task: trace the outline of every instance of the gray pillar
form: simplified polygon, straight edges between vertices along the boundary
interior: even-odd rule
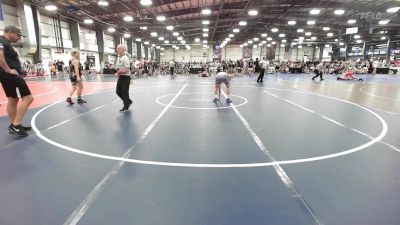
[[[316,46],[312,45],[313,52],[312,55],[312,60],[314,63],[315,59],[316,47]]]
[[[41,27],[40,18],[40,14],[35,5],[30,6],[32,7],[33,18],[34,26],[36,34],[36,43],[37,41],[36,51],[33,56],[33,63],[37,64],[38,63],[40,62],[42,58],[41,51],[42,47],[41,42]]]
[[[121,44],[121,36],[117,34],[116,34],[112,37],[114,37],[114,40],[115,52],[118,52],[116,50],[118,45]]]
[[[72,44],[72,47],[78,49],[80,48],[80,44],[79,29],[79,23],[75,21],[69,21],[69,27]]]
[[[391,41],[391,39],[392,38],[388,37],[387,44],[387,51],[386,56],[387,60],[390,60],[390,49],[392,48],[393,44]]]
[[[136,41],[135,44],[136,42],[137,57],[138,59],[142,58],[141,46],[141,42]]]
[[[133,51],[132,46],[133,41],[132,38],[128,38],[130,39],[127,39],[127,50],[131,57],[133,55]]]
[[[346,43],[345,48],[345,60],[349,59],[348,58],[349,51],[349,47]]]
[[[175,50],[177,49],[173,48],[173,58],[175,62]],[[208,61],[208,58],[207,59]],[[168,61],[169,61],[169,60],[168,59]]]
[[[23,42],[21,45],[20,43],[15,47],[21,47],[20,51],[20,55],[22,56],[26,56],[34,54],[37,50],[37,41],[36,36],[37,38],[34,22],[32,19],[34,13],[30,4],[24,4],[24,2],[20,0],[18,0],[17,3],[17,14],[19,18],[20,27],[22,31],[22,32],[26,37],[23,38]],[[22,47],[23,44],[23,49]]]
[[[319,56],[319,62],[321,62],[322,61],[324,49],[324,45],[320,45],[319,48],[320,49]]]
[[[363,59],[365,60],[367,56],[367,46],[365,41],[363,44]]]
[[[96,38],[98,47],[99,55],[99,59],[100,63],[104,61],[104,34],[102,30],[96,30]]]
[[[149,51],[148,53],[149,48],[148,45],[145,45],[144,47],[145,55],[144,53],[144,58],[147,59],[149,58]]]

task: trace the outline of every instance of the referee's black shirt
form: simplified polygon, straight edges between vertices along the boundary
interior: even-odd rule
[[[2,50],[5,58],[6,62],[10,68],[11,69],[15,69],[20,75],[22,74],[22,70],[20,61],[18,55],[18,54],[14,49],[11,44],[4,36],[0,36],[0,50]],[[5,73],[4,69],[2,68],[0,68],[0,75],[4,75]]]

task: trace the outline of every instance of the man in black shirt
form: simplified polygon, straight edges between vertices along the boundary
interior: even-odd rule
[[[11,43],[20,41],[22,36],[21,29],[15,26],[7,26],[4,30],[4,36],[0,36],[0,81],[3,87],[3,89],[8,99],[7,110],[11,123],[8,129],[10,133],[14,133],[22,136],[26,136],[28,135],[26,131],[32,129],[29,127],[22,126],[22,120],[28,108],[33,101],[33,97],[25,81],[21,76],[22,72],[21,64],[17,53],[12,46]],[[18,88],[22,101],[18,105],[19,99],[16,89]]]

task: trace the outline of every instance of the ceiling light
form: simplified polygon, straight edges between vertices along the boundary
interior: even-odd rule
[[[210,35],[207,33],[203,33],[203,37],[208,37]]]
[[[148,6],[152,4],[152,0],[140,0],[140,4],[146,6]]]
[[[299,47],[301,50],[302,46],[303,45],[298,45],[298,49]]]
[[[183,44],[185,44],[187,42],[184,40],[179,41]]]
[[[384,25],[388,24],[390,20],[382,20],[378,22],[380,25]]]
[[[382,39],[380,40],[386,40],[386,37],[384,36],[380,38]]]
[[[200,42],[200,38],[195,38],[195,42]]]
[[[235,33],[238,33],[240,30],[236,28],[237,29],[233,29],[234,34]]]
[[[325,48],[329,48],[330,46],[331,45],[327,44],[326,43]]]
[[[166,19],[166,17],[164,16],[158,16],[156,17],[157,21],[165,21]]]
[[[267,44],[267,47],[271,47],[271,44]]]
[[[169,30],[173,30],[175,28],[172,26],[167,26],[166,29]]]
[[[281,33],[280,35],[279,33],[279,37],[285,37],[285,34]]]
[[[260,43],[259,42],[258,46],[262,46],[264,44]]]
[[[177,32],[173,32],[173,36],[179,36],[179,33]]]
[[[227,42],[231,41],[231,37],[230,39],[229,37],[225,39]]]
[[[152,43],[152,47],[155,47],[157,45],[153,44]]]
[[[342,42],[340,42],[339,45],[342,46],[345,44]]]
[[[317,15],[321,12],[320,11],[319,9],[312,9],[311,11],[310,9],[310,14],[313,15]]]
[[[314,41],[318,38],[316,37],[311,37],[311,40]]]
[[[203,20],[202,23],[203,25],[207,25],[210,24],[210,21],[206,20]]]
[[[324,32],[325,31],[329,31],[330,29],[330,27],[323,27]]]
[[[307,36],[311,36],[312,33],[310,32],[306,32],[305,35]]]
[[[177,37],[177,40],[181,41],[182,39],[183,41],[183,37]]]
[[[356,39],[359,39],[360,37],[360,35],[354,35],[355,40]]]
[[[110,4],[106,1],[99,1],[98,4],[100,6],[107,6]]]
[[[142,26],[144,27],[140,27],[141,30],[147,30],[147,26]]]
[[[159,37],[158,40],[163,41],[164,39],[164,37]]]
[[[299,37],[298,40],[304,40],[304,37]]]
[[[284,39],[280,42],[285,43],[288,41]]]
[[[246,43],[251,44],[254,42],[250,40]]]
[[[149,45],[149,42],[147,41],[144,42],[145,45]]]
[[[395,13],[399,11],[400,9],[400,7],[395,7],[387,9],[387,12],[390,13]]]
[[[140,42],[141,40],[141,38],[136,38],[135,41]]]
[[[184,46],[188,49],[191,49],[190,45],[188,45]]]
[[[243,48],[245,46],[241,45],[240,44],[240,48]]]
[[[45,6],[45,9],[48,11],[53,11],[57,10],[57,7],[54,5],[49,5]]]
[[[127,33],[125,34],[124,35],[125,38],[130,38],[132,36],[128,33]]]
[[[211,10],[209,9],[203,9],[202,12],[202,14],[206,15],[210,15],[211,14]]]
[[[277,28],[272,28],[271,31],[272,32],[276,33],[277,32],[280,30]]]
[[[256,16],[258,13],[258,11],[256,10],[249,10],[248,14],[251,16]]]
[[[253,45],[253,48],[257,48],[257,45]]]
[[[364,41],[360,40],[357,40],[356,43],[362,43]]]
[[[156,46],[156,49],[160,49],[161,47],[160,46]]]
[[[273,39],[270,37],[268,37],[267,40],[270,41]]]
[[[356,20],[352,19],[351,19],[346,22],[349,24],[355,24],[356,22]]]
[[[124,21],[129,22],[133,21],[133,17],[131,16],[126,16],[122,19],[124,19]]]
[[[170,42],[167,40],[164,41],[165,44],[169,44]]]
[[[112,27],[110,27],[109,29],[108,27],[108,32],[112,33],[116,31],[116,29]]]
[[[174,48],[177,50],[179,50],[179,47],[177,46]]]
[[[157,32],[151,32],[150,36],[151,35],[153,37],[157,37]]]
[[[259,38],[253,38],[253,41],[259,41]]]
[[[246,26],[247,24],[247,22],[245,21],[240,21],[239,24],[241,26]]]
[[[333,35],[333,33],[327,33],[328,38],[329,37],[332,37]]]
[[[277,43],[274,41],[272,41],[271,44],[275,45]]]
[[[203,44],[207,44],[207,40],[203,40]]]
[[[346,12],[344,10],[340,9],[336,10],[334,12],[335,15],[342,15]]]
[[[207,45],[203,45],[203,48],[207,48],[208,46]]]
[[[203,32],[208,32],[209,30],[209,28],[203,28]]]
[[[304,29],[300,29],[302,28],[298,29],[297,28],[297,32],[301,33],[304,32]]]
[[[296,21],[288,21],[288,25],[295,25],[296,23]]]
[[[263,44],[264,44],[268,43],[265,41],[260,42]]]
[[[228,37],[233,38],[234,36],[234,34],[229,34]]]
[[[245,43],[242,45],[247,46],[248,46],[248,43]]]
[[[93,20],[91,19],[85,19],[84,22],[86,24],[92,24],[93,22]]]
[[[340,40],[338,39],[334,39],[335,42],[338,42]]]
[[[285,47],[285,44],[282,44],[279,46],[284,47]]]
[[[311,25],[315,25],[316,21],[312,20],[310,20],[306,22],[308,23],[306,24]]]
[[[267,35],[268,34],[265,33],[261,34],[261,37],[267,37]]]
[[[166,49],[162,47],[161,50],[162,51],[164,51]]]

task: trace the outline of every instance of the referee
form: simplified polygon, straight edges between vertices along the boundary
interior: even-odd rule
[[[118,77],[116,92],[123,102],[124,105],[120,112],[124,112],[128,111],[130,106],[133,102],[130,98],[129,95],[130,79],[131,81],[130,74],[130,63],[129,59],[126,55],[127,46],[122,44],[121,44],[117,46],[118,59],[117,57],[117,69],[116,67],[117,72],[115,73]]]
[[[21,40],[22,33],[20,28],[12,25],[5,27],[3,36],[0,36],[0,81],[6,96],[8,97],[7,112],[11,123],[8,128],[10,133],[16,134],[20,136],[27,136],[27,131],[31,130],[31,127],[27,127],[22,125],[23,118],[34,99],[25,81],[21,76],[22,72],[21,65],[18,54],[14,49],[11,44]],[[18,88],[22,100],[19,104],[19,98],[17,92]]]

